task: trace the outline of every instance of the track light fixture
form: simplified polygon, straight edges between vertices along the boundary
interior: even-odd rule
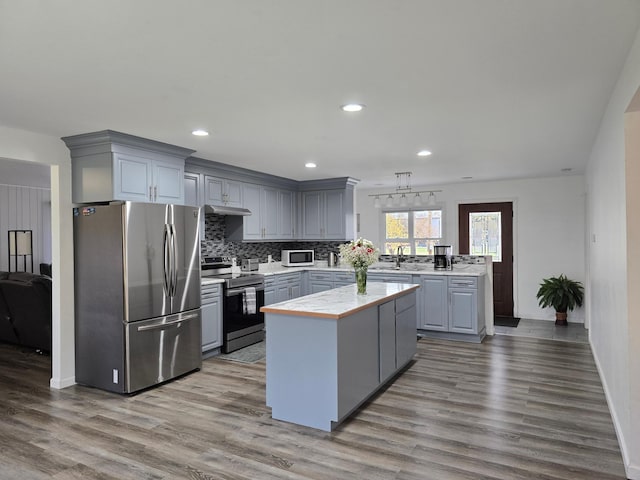
[[[411,184],[411,178],[412,172],[395,172],[397,184],[395,192],[387,193],[371,194],[367,196],[374,197],[374,207],[379,208],[383,206],[389,208],[396,206],[406,207],[411,206],[436,206],[436,192],[441,192],[441,190],[412,191]],[[423,197],[419,194],[429,194],[426,198],[426,203],[423,203]],[[383,202],[382,198],[386,199]]]

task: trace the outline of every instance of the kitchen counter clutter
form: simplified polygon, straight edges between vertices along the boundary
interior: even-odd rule
[[[416,292],[418,284],[374,283],[367,285],[367,295],[358,295],[354,284],[263,307],[266,327],[266,404],[272,408],[272,418],[327,431],[331,430],[409,364],[416,350]]]

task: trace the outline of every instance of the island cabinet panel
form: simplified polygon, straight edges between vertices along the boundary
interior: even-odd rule
[[[377,286],[368,294],[375,299],[366,302],[349,300],[357,297],[355,285],[348,286],[264,308],[267,337],[266,354],[266,399],[273,418],[330,431],[408,364],[416,350],[415,286],[401,285]],[[338,305],[356,305],[337,316],[323,316],[325,311],[332,311],[331,299]]]
[[[416,293],[414,292],[399,298],[395,301],[395,337],[396,341],[395,350],[397,367],[401,367],[413,358],[417,350],[416,313]]]
[[[267,357],[266,380],[266,404],[272,408],[272,418],[278,419],[327,431],[331,431],[331,422],[338,420],[338,386],[337,377],[338,363],[337,322],[331,319],[302,317],[289,315],[270,314],[265,315],[267,336],[266,353]],[[308,336],[311,330],[313,334],[312,339]],[[299,339],[309,339],[304,342]]]
[[[342,319],[337,322],[338,364],[338,415],[336,422],[345,417],[350,413],[377,388],[380,382],[379,373],[379,339],[377,329],[371,327],[377,323],[377,308],[371,308]]]
[[[379,306],[379,323],[378,327],[379,331],[379,377],[382,382],[391,376],[396,371],[396,331],[395,302],[391,301]]]

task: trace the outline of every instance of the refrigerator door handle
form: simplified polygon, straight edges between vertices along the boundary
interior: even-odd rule
[[[178,276],[177,253],[175,226],[172,224],[169,225],[170,233],[170,238],[171,246],[170,244],[171,256],[171,271],[170,269],[171,278],[170,282],[171,286],[170,296],[174,298],[177,292]]]
[[[170,277],[171,273],[171,254],[169,242],[170,242],[170,236],[171,234],[169,229],[170,225],[165,223],[163,238],[163,284],[164,292],[165,296],[171,296],[171,281]]]
[[[172,326],[192,319],[197,317],[197,314],[188,314],[190,315],[185,315],[178,319],[169,322],[156,324],[152,325],[139,326],[136,331],[144,331],[160,329],[164,329]]]

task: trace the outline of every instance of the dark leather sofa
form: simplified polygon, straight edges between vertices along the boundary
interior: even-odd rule
[[[51,293],[51,277],[25,272],[0,272],[0,341],[11,343],[48,352],[51,350],[51,320],[52,316]]]

